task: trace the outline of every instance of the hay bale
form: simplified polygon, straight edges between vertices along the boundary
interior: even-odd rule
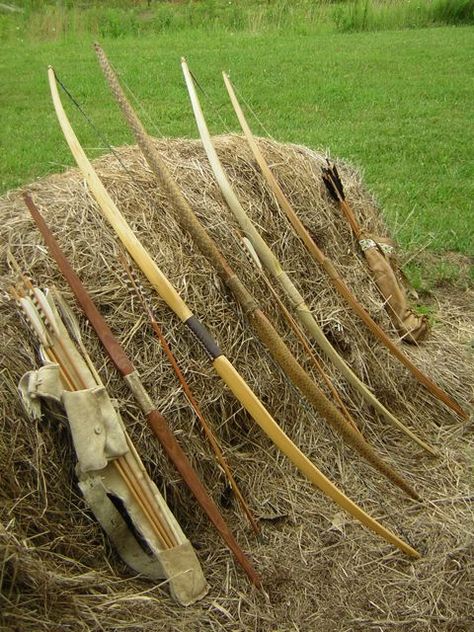
[[[196,395],[220,439],[236,477],[263,526],[263,538],[255,541],[234,504],[226,506],[225,482],[159,346],[147,326],[138,301],[127,292],[115,260],[117,241],[97,210],[77,169],[49,177],[27,187],[110,325],[124,343],[150,391],[242,543],[264,577],[268,598],[251,587],[174,472],[83,318],[81,322],[87,346],[113,396],[120,400],[125,423],[150,473],[197,550],[211,588],[208,598],[185,610],[172,603],[165,589],[133,576],[111,549],[83,502],[74,479],[74,457],[66,426],[44,419],[36,424],[24,418],[15,389],[20,376],[37,364],[33,343],[6,293],[14,278],[5,261],[9,249],[39,284],[56,284],[74,302],[21,201],[20,191],[12,191],[0,200],[2,235],[0,280],[5,296],[0,309],[2,354],[0,459],[2,464],[0,549],[2,562],[1,602],[4,624],[11,630],[200,630],[206,628],[217,630],[466,630],[473,621],[472,475],[468,466],[474,450],[470,425],[459,423],[442,405],[436,403],[381,346],[373,341],[312,261],[275,204],[242,138],[233,135],[216,138],[217,150],[244,205],[299,286],[329,338],[387,406],[441,451],[440,459],[433,459],[371,412],[331,366],[326,367],[364,433],[392,465],[399,468],[427,500],[422,506],[405,498],[347,448],[290,385],[255,338],[218,277],[176,223],[165,195],[158,189],[136,146],[117,150],[125,170],[113,154],[94,162],[100,177],[138,235],[190,307],[214,333],[224,351],[302,450],[354,500],[412,543],[425,555],[415,564],[350,519],[304,480],[245,414],[163,302],[149,291],[157,316]],[[304,223],[376,320],[387,330],[393,330],[344,219],[328,200],[319,177],[323,156],[306,148],[263,140],[265,155]],[[248,264],[234,220],[222,200],[199,141],[163,140],[156,144],[195,211],[304,364],[306,359],[278,313],[258,273]],[[405,349],[418,365],[466,407],[471,396],[472,376],[465,358],[465,339],[473,336],[472,322],[453,308],[434,328],[432,337],[420,348]],[[363,221],[375,234],[387,234],[381,214],[352,166],[338,162],[349,198]]]

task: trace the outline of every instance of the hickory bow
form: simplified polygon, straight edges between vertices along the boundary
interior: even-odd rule
[[[453,399],[429,379],[387,335],[358,301],[339,274],[331,261],[316,244],[288,200],[268,165],[250,129],[228,76],[223,72],[224,82],[236,115],[253,154],[263,174],[282,209],[298,235],[315,261],[322,267],[340,296],[347,302],[372,333],[414,376],[417,380],[427,388],[429,392],[442,401],[464,419],[468,416]],[[420,445],[429,451],[436,454],[432,449],[411,433],[407,433]],[[360,235],[360,230],[354,229],[355,218],[349,213],[348,218],[357,235]],[[343,199],[338,189],[333,195],[341,204]]]
[[[72,153],[88,184],[91,192],[97,201],[103,215],[109,222],[118,237],[154,288],[168,306],[189,329],[205,348],[215,371],[222,378],[236,398],[275,444],[309,480],[358,520],[389,542],[412,557],[419,558],[420,554],[413,548],[370,516],[346,496],[328,479],[315,466],[288,437],[266,409],[255,394],[219,348],[217,343],[208,331],[192,312],[156,264],[134,233],[110,197],[84,152],[66,116],[59,97],[53,69],[50,68],[48,73],[53,102],[59,122]]]
[[[198,246],[232,292],[245,313],[257,336],[267,348],[274,359],[297,389],[301,391],[316,409],[343,437],[346,441],[375,467],[411,496],[418,499],[417,494],[410,485],[391,468],[387,466],[375,451],[333,405],[300,365],[271,323],[231,267],[182,194],[163,161],[154,147],[141,123],[126,97],[102,49],[96,44],[96,50],[101,67],[112,91],[151,169],[167,192],[182,229],[190,233]]]
[[[136,399],[150,426],[162,445],[168,457],[182,477],[185,482],[249,578],[257,587],[261,587],[261,580],[253,566],[239,546],[218,508],[210,496],[169,427],[166,420],[155,407],[143,385],[133,364],[99,312],[82,283],[63,253],[53,235],[30,196],[24,195],[25,202],[51,254],[93,328],[114,365],[122,375],[128,387]],[[50,80],[54,82],[54,72],[50,69]],[[89,162],[91,172],[95,173]]]
[[[382,405],[370,390],[357,376],[333,347],[316,321],[304,299],[272,251],[262,237],[243,208],[234,192],[221,164],[211,139],[186,61],[182,59],[182,67],[184,75],[200,136],[213,171],[222,193],[226,201],[242,230],[251,243],[264,266],[279,283],[288,297],[296,313],[298,319],[311,336],[315,339],[321,349],[340,371],[351,385],[363,396],[365,400],[393,424],[400,428],[406,428],[386,407]]]

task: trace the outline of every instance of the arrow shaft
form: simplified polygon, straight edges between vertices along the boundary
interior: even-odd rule
[[[66,390],[71,391],[86,389],[91,386],[91,380],[84,379],[82,372],[76,365],[74,359],[68,351],[68,345],[64,343],[57,324],[56,317],[53,313],[49,304],[41,299],[45,296],[24,277],[22,281],[26,282],[33,298],[29,299],[37,314],[38,318],[53,328],[52,343],[45,351],[45,356],[49,361],[58,365],[62,382]],[[111,462],[121,477],[149,523],[163,549],[171,548],[178,545],[167,524],[161,521],[161,517],[148,487],[144,486],[137,476],[129,454],[115,458]],[[25,302],[20,305],[29,319],[31,312],[25,310]],[[93,377],[92,382],[102,386],[101,381]],[[71,374],[71,366],[75,371]],[[40,343],[42,338],[38,336]],[[127,443],[130,443],[127,435]]]

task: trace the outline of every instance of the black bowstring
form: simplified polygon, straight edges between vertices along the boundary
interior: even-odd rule
[[[196,76],[190,68],[189,70],[190,74],[195,85],[201,92],[205,97],[219,118],[224,127],[224,129],[228,134],[231,131],[228,124],[223,117],[220,112],[220,108],[216,104],[207,92],[199,81]]]
[[[252,116],[257,122],[259,126],[264,132],[269,139],[275,142],[275,139],[265,126],[258,116],[256,112],[242,94],[237,88],[233,81],[232,81],[228,75],[229,80],[231,83],[234,90],[240,101],[244,103],[248,111],[250,112]]]
[[[94,122],[88,115],[85,110],[60,79],[55,72],[55,79],[62,89],[97,135],[100,140],[112,153],[126,173],[131,177],[132,177],[129,171],[118,153],[109,142],[108,140]]]

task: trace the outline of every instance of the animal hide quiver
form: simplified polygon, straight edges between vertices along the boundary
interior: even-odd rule
[[[51,400],[61,405],[67,416],[78,461],[76,469],[80,489],[90,508],[110,538],[123,560],[135,571],[152,580],[166,580],[173,598],[183,605],[190,605],[204,596],[208,589],[200,564],[193,549],[154,483],[150,479],[126,431],[118,410],[98,380],[77,350],[60,319],[51,298],[47,297],[54,310],[61,336],[61,345],[66,349],[75,371],[88,387],[80,390],[70,390],[70,384],[65,388],[64,374],[59,364],[49,361],[47,350],[41,349],[44,366],[37,370],[28,372],[20,380],[19,391],[27,413],[34,418],[41,417],[41,400]],[[164,546],[153,523],[153,516],[158,516],[170,545]],[[146,504],[140,497],[140,493],[146,500]],[[126,468],[117,464],[124,463]]]
[[[415,344],[424,340],[429,332],[429,324],[427,316],[417,316],[408,305],[405,292],[398,280],[392,264],[393,255],[395,251],[394,243],[388,238],[375,237],[365,232],[359,224],[351,207],[346,200],[344,189],[339,173],[335,165],[327,160],[327,167],[322,169],[322,179],[331,197],[338,202],[343,213],[349,223],[363,253],[376,284],[385,300],[387,311],[394,325],[404,342]]]
[[[384,238],[360,236],[359,244],[376,283],[387,304],[387,310],[394,325],[405,342],[415,344],[424,340],[429,332],[429,325],[426,315],[417,316],[408,305],[405,293],[396,276],[391,261],[395,249],[392,241]]]

